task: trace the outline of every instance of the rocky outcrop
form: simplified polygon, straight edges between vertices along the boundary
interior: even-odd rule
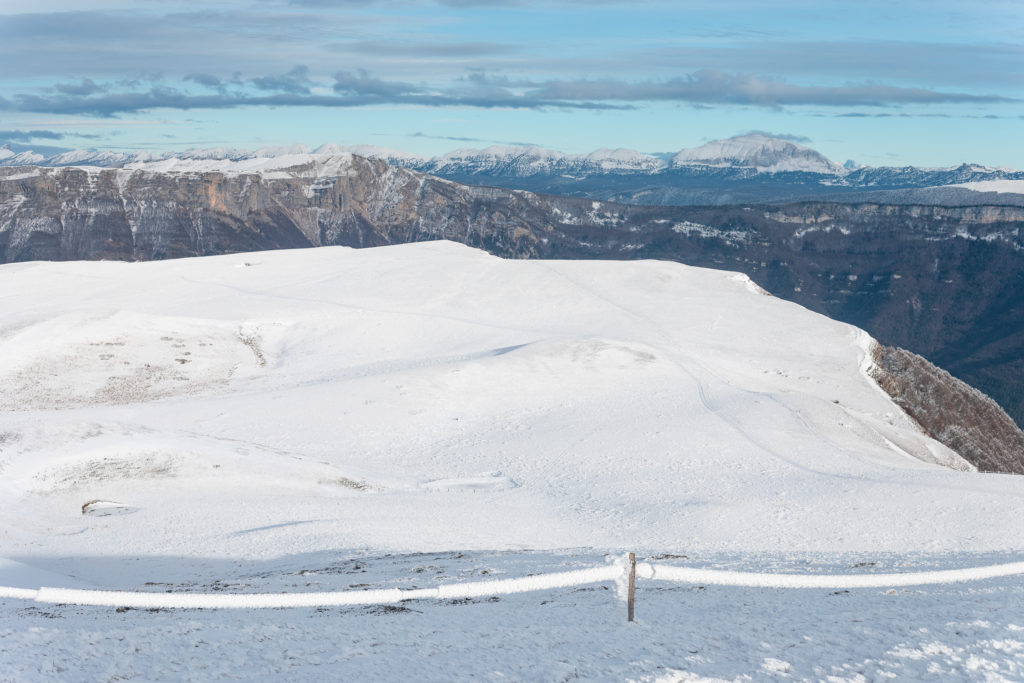
[[[338,175],[318,176],[315,169],[291,168],[292,174],[161,173],[118,169],[46,168],[0,170],[0,261],[95,259],[147,260],[268,249],[334,245],[363,247],[436,238],[452,239],[514,257],[539,256],[539,237],[556,218],[551,202],[526,193],[465,186],[355,156]]]
[[[883,390],[932,437],[955,451],[980,471],[1024,474],[1024,434],[1007,414],[990,398],[917,355],[905,350],[876,344],[872,350],[874,365],[870,373]]]

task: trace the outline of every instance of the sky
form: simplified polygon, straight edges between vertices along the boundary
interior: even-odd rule
[[[950,166],[965,162],[1024,169],[1024,2],[1017,0],[928,1],[732,0],[657,1],[571,0],[248,0],[213,2],[155,0],[0,0],[0,141],[17,149],[67,148],[166,151],[214,147],[255,148],[280,145],[369,144],[430,156],[460,148],[527,143],[574,154],[619,147],[664,154],[756,130],[792,139],[832,158],[879,166]]]

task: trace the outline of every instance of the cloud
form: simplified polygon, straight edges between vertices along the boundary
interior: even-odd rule
[[[413,89],[407,84],[386,82],[375,78],[349,77],[342,75],[335,85],[336,95],[305,94],[284,92],[265,95],[238,92],[197,95],[167,86],[156,86],[145,92],[106,93],[96,97],[80,97],[61,95],[18,94],[9,99],[0,98],[0,111],[9,111],[73,115],[89,115],[105,117],[156,109],[223,109],[250,106],[287,107],[340,107],[347,108],[386,104],[448,107],[541,109],[555,107],[593,110],[630,109],[632,105],[621,104],[543,100],[519,96],[495,97]]]
[[[876,113],[856,112],[828,113],[816,112],[808,115],[820,118],[830,117],[835,118],[916,118],[965,119],[1004,120],[1018,118],[1024,118],[1024,114],[1019,117],[1011,115],[975,114],[962,113],[960,114],[915,112],[911,113],[901,112],[880,112]]]
[[[288,0],[288,4],[301,7],[310,7],[334,9],[339,7],[350,8],[358,8],[378,5],[389,4],[391,0]],[[527,0],[433,0],[433,4],[439,4],[457,8],[468,7],[499,7],[520,6],[530,4]],[[576,0],[580,1],[591,1],[595,2],[599,0]]]
[[[555,108],[599,110],[632,109],[649,102],[675,102],[698,106],[740,105],[778,109],[791,106],[814,105],[830,107],[889,107],[951,103],[988,104],[1018,101],[1002,96],[959,93],[867,83],[838,86],[805,86],[743,74],[732,74],[708,70],[666,80],[633,82],[613,79],[527,81],[473,73],[446,86],[431,86],[377,77],[364,70],[334,72],[333,94],[313,93],[309,68],[299,65],[283,75],[254,77],[242,82],[237,76],[230,82],[239,86],[228,93],[223,79],[204,73],[191,73],[185,80],[206,86],[219,87],[217,94],[198,94],[160,83],[150,85],[149,90],[112,91],[104,87],[91,88],[83,80],[81,91],[67,87],[54,93],[54,88],[0,98],[0,110],[105,116],[162,108],[179,109],[218,109],[248,106],[280,106],[357,107],[382,104],[482,108],[547,109]]]
[[[709,104],[738,104],[777,108],[796,105],[856,106],[885,106],[907,104],[966,103],[984,104],[1012,102],[1017,101],[1003,96],[944,92],[920,88],[906,88],[869,82],[839,86],[802,86],[779,80],[762,79],[748,74],[734,74],[705,69],[686,76],[667,80],[633,83],[620,80],[555,80],[538,83],[531,95],[545,99],[604,101],[614,100],[635,101],[674,101]]]
[[[519,141],[508,141],[470,137],[433,135],[420,132],[409,134],[409,137],[463,142],[472,142],[494,144],[518,146],[528,147],[535,146],[536,143]]]
[[[790,77],[834,77],[871,80],[884,74],[886,80],[903,83],[937,83],[962,86],[995,85],[1002,87],[1020,85],[1020,65],[1024,59],[1024,45],[1001,43],[940,42],[871,40],[863,41],[719,41],[709,44],[682,41],[668,48],[637,49],[630,57],[634,62],[660,68],[704,68],[729,72],[742,72],[754,65],[762,73],[786,74]]]
[[[767,137],[783,139],[798,143],[805,144],[812,142],[811,138],[802,135],[794,134],[775,133],[767,131],[755,129],[739,134],[742,135],[762,135]]]
[[[70,151],[69,147],[61,147],[38,143],[39,140],[55,141],[70,138],[76,138],[92,140],[98,140],[105,139],[105,136],[94,134],[72,133],[64,133],[48,130],[34,129],[36,130],[0,130],[0,144],[16,153],[32,151],[44,155],[52,155]]]
[[[303,65],[298,65],[282,76],[268,76],[253,78],[248,81],[261,90],[297,94],[309,94],[311,86],[315,84],[309,78],[309,68]]]
[[[219,91],[224,91],[225,87],[225,83],[218,77],[210,74],[202,73],[193,73],[184,76],[183,80],[187,82],[194,82],[200,85],[215,89]]]
[[[65,134],[53,131],[45,130],[31,130],[27,131],[19,130],[2,130],[0,133],[0,139],[11,141],[27,141],[33,139],[39,139],[58,140],[64,138]]]
[[[76,84],[72,83],[58,83],[53,87],[56,91],[67,95],[86,96],[100,92],[106,89],[98,85],[90,79],[83,79],[80,83]]]
[[[417,88],[413,84],[398,82],[388,82],[376,77],[371,76],[363,69],[356,72],[340,71],[334,74],[335,82],[332,89],[337,93],[361,96],[370,96],[386,98],[394,98],[415,92]]]
[[[518,46],[510,44],[477,41],[473,42],[439,42],[378,40],[374,41],[363,40],[349,42],[331,43],[325,46],[330,51],[366,55],[393,57],[398,56],[456,58],[463,58],[510,54],[521,50]]]
[[[324,42],[339,41],[351,36],[360,18],[346,17],[344,23],[316,11],[284,11],[267,5],[248,8],[228,5],[226,10],[187,13],[168,11],[174,3],[142,2],[138,11],[96,10],[0,14],[0,62],[7,77],[65,80],[70,72],[113,82],[130,77],[137,72],[169,72],[177,79],[186,74],[211,73],[211,64],[218,64],[218,71],[250,70],[257,75],[271,73],[282,64],[305,63],[305,58],[319,58],[319,69],[333,62],[334,55],[316,48]]]

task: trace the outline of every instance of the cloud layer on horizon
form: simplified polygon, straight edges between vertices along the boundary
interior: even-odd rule
[[[228,78],[206,73],[187,74],[178,86],[151,82],[146,90],[131,89],[85,79],[78,83],[59,83],[40,92],[19,92],[0,99],[0,111],[101,116],[106,117],[155,109],[221,109],[247,106],[350,107],[381,105],[455,106],[481,108],[543,109],[550,108],[591,109],[623,109],[657,101],[704,105],[738,105],[773,108],[807,105],[831,107],[888,107],[901,105],[1013,103],[1016,99],[992,94],[975,94],[893,86],[869,82],[832,86],[807,86],[749,75],[704,69],[685,76],[658,81],[630,81],[615,79],[591,79],[528,81],[476,74],[445,87],[382,79],[363,71],[335,71],[332,83],[320,85],[310,78],[310,69],[300,64],[284,74],[259,76],[241,80],[236,73]],[[197,92],[187,84],[191,83],[215,92]]]

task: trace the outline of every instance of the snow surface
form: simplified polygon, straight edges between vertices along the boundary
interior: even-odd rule
[[[970,182],[953,185],[950,187],[960,187],[979,192],[986,192],[1009,193],[1024,194],[1024,180],[1002,179],[996,180]]]
[[[273,150],[255,156],[239,158],[208,157],[170,157],[154,161],[134,161],[124,165],[124,169],[163,173],[195,173],[216,172],[235,175],[244,174],[260,174],[269,179],[337,177],[354,173],[351,169],[352,154],[347,152],[313,153],[290,149],[281,154]]]
[[[364,250],[337,247],[142,263],[21,263],[0,269],[0,586],[110,590],[248,593],[404,589],[586,569],[633,549],[652,563],[754,572],[829,573],[947,570],[1022,560],[1024,477],[973,473],[959,457],[920,433],[868,376],[867,334],[770,296],[737,274],[661,262],[507,261],[453,243],[434,242]],[[0,680],[134,678],[156,679],[365,677],[691,680],[697,677],[881,678],[938,675],[1014,680],[1024,675],[1024,592],[1018,577],[906,591],[714,588],[640,582],[637,625],[627,626],[610,587],[592,586],[485,599],[291,611],[158,613],[97,607],[43,606],[0,595]]]

